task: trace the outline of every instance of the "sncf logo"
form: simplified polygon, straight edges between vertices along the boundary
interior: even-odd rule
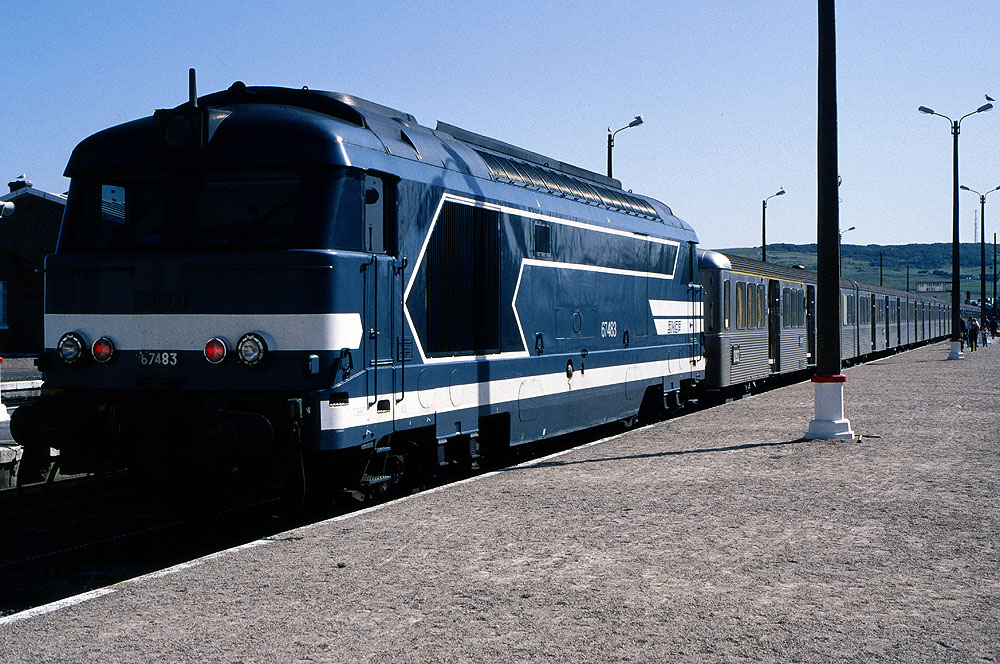
[[[689,334],[700,332],[702,328],[701,321],[701,302],[695,302],[672,300],[656,300],[650,299],[649,304],[657,335]]]

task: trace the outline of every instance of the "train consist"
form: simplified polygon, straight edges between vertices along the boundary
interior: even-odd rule
[[[336,486],[374,492],[443,467],[473,463],[481,456],[577,430],[679,406],[692,395],[726,396],[782,373],[808,371],[815,363],[814,273],[699,250],[695,231],[658,200],[622,190],[620,182],[450,125],[421,126],[411,115],[345,94],[235,84],[230,88],[98,133],[76,147],[65,171],[72,181],[57,250],[45,263],[45,350],[38,362],[46,377],[41,401],[15,410],[11,431],[29,458],[57,447],[66,470],[93,470],[118,461],[169,476],[272,473],[295,495]],[[949,308],[935,299],[843,281],[843,356],[856,359],[945,335]]]

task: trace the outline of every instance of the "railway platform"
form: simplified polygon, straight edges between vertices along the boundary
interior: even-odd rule
[[[9,468],[19,459],[20,449],[10,435],[9,422],[9,413],[12,401],[24,396],[38,393],[42,383],[42,375],[35,366],[33,357],[4,357],[0,365],[0,425],[0,488],[5,488],[10,482],[11,474]]]
[[[620,662],[799,661],[983,662],[1000,660],[1000,344],[947,362],[948,343],[940,343],[846,370],[845,409],[858,441],[804,441],[813,408],[814,385],[802,383],[598,441],[563,453],[288,532],[45,607],[0,619],[0,662],[178,662],[470,662],[491,661]]]

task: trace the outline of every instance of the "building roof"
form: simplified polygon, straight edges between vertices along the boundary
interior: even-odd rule
[[[24,187],[15,191],[0,195],[0,201],[13,201],[19,197],[29,195],[34,196],[60,204],[65,206],[67,198],[65,194],[53,194],[34,187]]]

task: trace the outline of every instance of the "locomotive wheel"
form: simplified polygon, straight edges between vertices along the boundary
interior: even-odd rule
[[[302,511],[307,504],[309,496],[305,459],[302,451],[297,445],[283,450],[280,466],[280,476],[279,511],[281,515],[290,515]]]

